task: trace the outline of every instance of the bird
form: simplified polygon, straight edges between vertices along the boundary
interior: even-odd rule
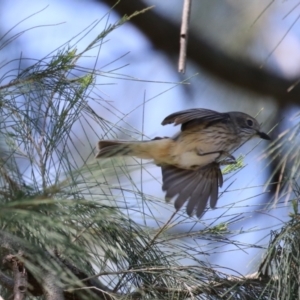
[[[265,140],[270,140],[270,136],[262,131],[257,120],[246,113],[234,111],[226,112],[218,112],[210,109],[194,108],[173,113],[169,115],[162,121],[162,125],[172,124],[181,126],[181,130],[172,137],[157,137],[150,140],[137,141],[103,140],[98,141],[98,148],[97,159],[121,156],[132,156],[143,159],[152,159],[155,164],[161,167],[162,175],[162,189],[165,193],[165,200],[168,202],[175,198],[174,204],[176,211],[180,210],[187,201],[186,211],[189,216],[196,214],[197,218],[201,218],[209,201],[210,208],[215,208],[217,204],[219,189],[223,184],[223,176],[221,170],[222,165],[237,163],[232,153],[251,138],[258,137]]]

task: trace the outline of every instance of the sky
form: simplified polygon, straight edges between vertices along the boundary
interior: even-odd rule
[[[238,90],[234,90],[208,77],[194,66],[188,63],[185,78],[189,78],[190,86],[183,87],[177,84],[180,77],[176,72],[176,68],[164,54],[155,50],[146,38],[131,24],[126,24],[109,35],[102,47],[96,67],[104,74],[97,79],[97,93],[103,101],[101,105],[94,103],[89,103],[98,113],[114,122],[123,117],[125,126],[129,124],[145,135],[144,139],[159,136],[173,136],[178,129],[171,126],[164,126],[159,125],[165,116],[176,111],[194,107],[201,107],[222,111],[241,110],[254,116],[258,113],[259,122],[266,121],[263,128],[267,131],[270,127],[272,114],[277,110],[271,99],[262,98],[261,101],[251,101],[253,96]],[[213,10],[208,1],[202,1],[207,12],[197,24],[197,16],[193,14],[191,20],[193,26],[206,34],[213,41],[217,40],[226,51],[240,52],[241,56],[250,56],[265,67],[271,68],[286,76],[299,75],[300,52],[298,19],[300,8],[292,10],[296,2],[282,3],[274,3],[265,13],[261,14],[269,1],[251,1],[251,5],[237,4],[233,1],[226,1]],[[114,13],[107,15],[108,7],[95,1],[45,0],[12,1],[5,0],[1,2],[1,35],[12,29],[10,34],[26,31],[2,51],[1,65],[12,58],[27,57],[42,58],[75,36],[94,21],[103,18],[97,27],[76,46],[80,50],[110,23],[114,23],[120,18]],[[245,158],[245,168],[228,180],[225,184],[228,188],[219,200],[217,209],[206,214],[203,222],[195,219],[181,230],[195,226],[200,229],[209,224],[214,224],[214,219],[225,213],[229,219],[242,213],[247,222],[236,221],[230,228],[236,232],[249,231],[236,237],[242,242],[249,243],[268,242],[267,234],[271,228],[278,228],[288,217],[289,207],[285,206],[272,210],[261,212],[252,219],[253,208],[260,209],[259,204],[265,196],[266,162],[261,158],[267,143],[262,141],[257,147],[258,140],[253,140],[237,151],[236,155],[243,155],[252,150]],[[208,259],[220,265],[224,265],[245,273],[244,265],[239,262],[248,261],[246,272],[251,272],[254,254],[260,252],[254,249],[243,252],[223,246]],[[147,171],[136,170],[132,176],[141,187],[144,193],[163,200],[164,195],[161,189],[159,168],[147,165]],[[148,4],[155,4],[158,11],[163,14],[169,14],[170,18],[177,19],[181,12],[181,1],[154,1],[148,0]],[[158,208],[152,208],[163,223],[173,213],[172,206],[163,204]],[[80,62],[89,68],[93,68],[98,49]],[[114,69],[123,76],[129,76],[140,81],[119,80],[114,76],[106,77]],[[90,138],[95,146],[98,138],[92,134]],[[237,39],[243,42],[243,46],[232,42]],[[239,257],[232,262],[232,252]],[[289,123],[289,110],[285,124]],[[212,23],[210,19],[214,16],[218,16]],[[155,226],[148,220],[148,226]],[[94,149],[85,149],[88,153]],[[139,139],[139,134],[132,137]],[[138,214],[135,218],[140,221]],[[199,9],[197,2],[195,8]]]

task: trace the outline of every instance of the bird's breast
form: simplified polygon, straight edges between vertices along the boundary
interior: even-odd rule
[[[239,138],[233,133],[229,131],[226,128],[217,126],[213,128],[206,128],[199,131],[183,132],[178,137],[176,140],[176,146],[172,149],[173,157],[176,157],[177,165],[183,168],[190,168],[196,166],[202,167],[217,160],[221,156],[221,152],[225,152],[230,153],[239,146],[241,142]]]
[[[194,149],[193,151],[189,151],[181,153],[178,157],[177,161],[177,165],[182,168],[188,169],[192,169],[205,166],[215,161],[221,155],[218,153],[199,155]]]

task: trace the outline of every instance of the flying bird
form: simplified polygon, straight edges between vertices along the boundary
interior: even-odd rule
[[[181,130],[173,137],[156,138],[146,141],[134,141],[102,140],[98,142],[98,152],[95,158],[107,158],[119,156],[133,156],[144,159],[152,159],[156,165],[161,166],[163,183],[162,188],[166,193],[165,197],[167,202],[176,197],[174,206],[177,211],[187,202],[186,212],[191,217],[195,212],[198,219],[202,216],[209,200],[210,208],[215,208],[218,198],[218,191],[224,182],[220,166],[237,162],[231,154],[240,146],[253,137],[258,137],[266,140],[270,140],[269,136],[261,130],[260,126],[256,119],[243,112],[230,112],[222,113],[207,109],[195,108],[174,113],[168,116],[162,121],[162,125],[172,124],[181,126]]]

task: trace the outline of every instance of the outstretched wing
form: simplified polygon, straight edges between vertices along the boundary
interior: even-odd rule
[[[204,122],[218,122],[227,121],[230,117],[228,113],[222,113],[207,109],[190,109],[188,110],[180,111],[172,114],[168,116],[163,120],[161,124],[164,125],[174,123],[174,125],[176,125],[183,124],[182,129],[182,130],[186,129],[188,124],[186,123],[191,123],[197,125]]]
[[[163,182],[162,190],[166,192],[166,201],[170,201],[174,197],[178,195],[175,201],[175,207],[177,211],[183,206],[186,201],[188,201],[186,212],[190,217],[195,211],[198,218],[202,216],[208,201],[210,198],[210,207],[214,208],[218,199],[218,187],[223,185],[223,179],[219,164],[215,163],[212,163],[195,171],[191,170],[182,169],[169,165],[161,166],[162,170]]]

